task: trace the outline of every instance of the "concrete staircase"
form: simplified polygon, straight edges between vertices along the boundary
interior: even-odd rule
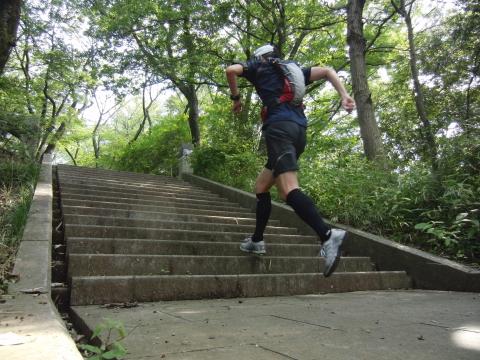
[[[409,288],[412,282],[405,272],[377,272],[368,257],[343,257],[336,272],[329,279],[322,276],[324,261],[318,257],[319,245],[317,237],[298,234],[295,228],[283,227],[275,218],[270,221],[265,235],[268,256],[260,257],[242,253],[238,248],[240,241],[253,232],[255,217],[251,210],[230,202],[212,193],[175,178],[59,165],[56,169],[67,248],[68,274],[71,305],[103,304],[116,302],[149,301],[213,298],[248,297]]]

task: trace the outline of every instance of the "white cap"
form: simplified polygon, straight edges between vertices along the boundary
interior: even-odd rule
[[[275,51],[274,47],[270,44],[266,44],[258,48],[254,51],[254,56],[256,57],[260,57],[264,55]]]

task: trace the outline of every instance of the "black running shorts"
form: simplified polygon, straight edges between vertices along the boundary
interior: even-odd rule
[[[292,121],[279,121],[268,125],[263,129],[264,133],[267,150],[268,159],[265,168],[273,171],[274,177],[289,171],[298,171],[298,167],[297,160],[304,151],[306,143],[306,128]]]

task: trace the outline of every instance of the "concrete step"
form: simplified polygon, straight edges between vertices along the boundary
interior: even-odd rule
[[[69,268],[68,277],[77,276],[124,276],[131,275],[135,276],[148,275],[219,275],[252,274],[303,273],[322,273],[324,268],[324,258],[318,257],[304,257],[240,256],[206,256],[184,255],[134,255],[112,254],[69,254]],[[368,257],[347,257],[341,259],[336,272],[352,272],[373,271],[372,266]]]
[[[129,189],[104,186],[100,186],[85,184],[81,185],[64,183],[62,185],[62,191],[71,193],[90,194],[112,196],[119,196],[117,195],[128,196],[134,198],[149,198],[158,196],[165,197],[171,197],[188,198],[201,200],[228,201],[218,195],[204,192],[200,192],[195,189],[188,191],[173,191],[170,189],[165,189],[151,190],[131,188]]]
[[[121,190],[125,192],[129,192],[133,190],[158,193],[163,192],[179,194],[195,194],[208,196],[212,194],[208,191],[199,189],[194,187],[179,187],[167,185],[146,185],[133,182],[121,182],[98,179],[80,179],[73,178],[66,180],[61,180],[60,186],[67,185],[91,187],[106,186],[112,189]]]
[[[71,293],[71,305],[79,305],[102,304],[116,302],[179,300],[213,298],[277,296],[323,293],[394,289],[403,289],[411,287],[411,281],[405,272],[357,272],[355,273],[334,273],[329,279],[318,273],[280,274],[211,275],[165,275],[143,276],[110,276],[76,277],[72,278]]]
[[[186,241],[172,240],[127,239],[97,238],[98,239],[86,238],[74,238],[72,237],[68,239],[68,248],[69,254],[128,254],[173,255],[193,255],[216,256],[250,256],[250,254],[244,253],[239,250],[239,242]],[[321,246],[317,244],[289,244],[267,243],[267,255],[272,256],[312,257],[318,255]]]
[[[187,206],[220,207],[225,209],[232,208],[238,208],[240,206],[224,200],[216,199],[218,200],[192,199],[185,197],[178,197],[158,196],[147,198],[141,198],[129,196],[128,194],[123,195],[109,194],[104,194],[102,195],[93,193],[86,191],[83,194],[78,192],[72,193],[68,191],[62,191],[62,199],[79,199],[114,202],[132,204],[151,205],[164,204],[166,205],[171,204]]]
[[[105,169],[99,168],[77,167],[68,165],[61,164],[57,166],[57,172],[61,174],[71,174],[75,175],[84,176],[88,175],[90,177],[94,176],[108,178],[122,178],[146,181],[157,182],[166,182],[176,184],[183,184],[187,183],[179,178],[163,175],[158,175],[142,173],[114,170]]]
[[[154,206],[148,205],[126,204],[111,202],[76,199],[62,199],[62,206],[77,206],[95,208],[108,208],[118,210],[122,210],[134,212],[135,211],[160,212],[170,212],[171,214],[194,215],[224,216],[231,217],[238,217],[253,216],[252,212],[244,208],[233,208],[236,210],[227,210],[224,208],[219,209],[217,208],[193,208],[190,206],[168,206],[158,205]]]
[[[108,187],[110,188],[123,190],[127,189],[137,191],[155,191],[162,190],[174,192],[185,192],[196,191],[200,194],[215,194],[208,190],[186,182],[175,184],[164,182],[145,182],[140,180],[130,179],[126,179],[122,180],[113,178],[100,178],[93,175],[84,176],[72,175],[62,173],[58,173],[57,176],[60,187],[64,185],[77,186]]]
[[[241,232],[252,233],[256,230],[254,225],[225,224],[208,222],[195,222],[179,221],[157,220],[149,220],[113,217],[80,215],[72,215],[64,214],[64,222],[69,225],[75,224],[80,225],[116,226],[136,228],[176,229],[189,230],[196,230],[216,232]],[[294,228],[272,226],[268,226],[265,232],[275,234],[296,234],[298,229]]]
[[[372,272],[374,266],[367,257],[342,257],[336,272],[329,278],[323,278],[324,259],[317,256],[320,246],[317,236],[298,235],[296,229],[281,226],[278,221],[272,220],[266,230],[267,256],[260,257],[242,253],[239,249],[239,242],[253,232],[255,221],[254,209],[246,209],[206,190],[191,185],[179,179],[105,170],[58,166],[57,170],[69,267],[68,271],[72,305],[100,304],[111,302],[175,300],[207,298],[271,296],[364,290],[377,290],[407,288],[411,286],[409,277],[403,272]]]
[[[92,177],[83,177],[71,176],[63,174],[59,174],[58,177],[60,186],[68,186],[75,187],[84,186],[94,188],[100,187],[121,190],[131,190],[139,192],[151,192],[166,191],[174,193],[196,193],[206,195],[216,195],[208,190],[187,183],[184,183],[180,185],[174,185],[166,183],[147,183],[130,180],[121,181],[112,179],[104,179]]]
[[[104,177],[93,174],[83,174],[65,173],[60,171],[56,174],[60,183],[77,183],[103,185],[109,185],[113,187],[118,186],[135,186],[141,188],[153,189],[158,188],[170,188],[173,190],[188,190],[195,189],[195,186],[183,181],[176,182],[156,181],[146,181],[141,179],[124,177],[106,176]]]
[[[65,235],[67,240],[72,237],[109,238],[123,239],[121,238],[138,239],[178,240],[195,241],[214,241],[231,242],[242,241],[249,232],[222,232],[202,231],[169,229],[143,228],[134,228],[115,226],[80,225],[68,224],[65,227]],[[273,234],[265,233],[264,238],[267,242],[299,244],[317,244],[319,240],[316,236],[299,235]]]
[[[188,215],[176,214],[169,212],[159,212],[137,211],[107,208],[75,206],[63,206],[63,213],[69,215],[78,215],[101,216],[117,217],[124,218],[150,220],[160,220],[169,221],[167,220],[177,221],[213,223],[228,224],[251,225],[255,225],[255,217],[222,216],[218,215],[196,215],[192,214]],[[269,225],[275,226],[279,226],[280,222],[277,220],[269,220]]]

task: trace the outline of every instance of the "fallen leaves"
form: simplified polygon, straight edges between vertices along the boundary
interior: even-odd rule
[[[31,294],[35,296],[37,296],[41,294],[45,294],[48,292],[42,287],[36,287],[38,288],[24,289],[20,290],[21,293],[27,294]]]
[[[139,306],[137,302],[122,302],[120,303],[108,303],[101,306],[103,308],[111,309],[124,308],[131,308]]]

